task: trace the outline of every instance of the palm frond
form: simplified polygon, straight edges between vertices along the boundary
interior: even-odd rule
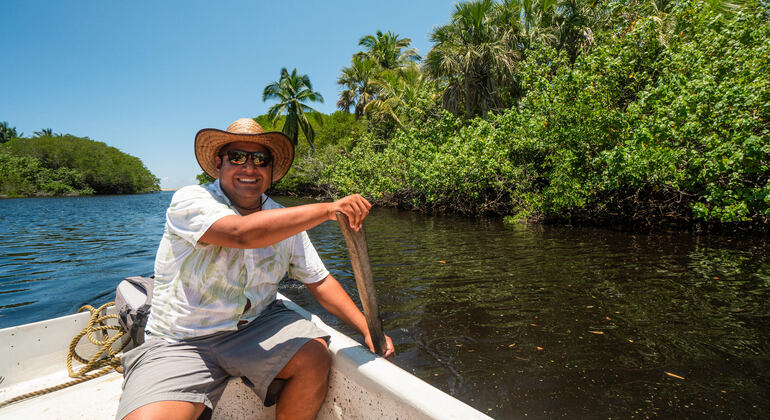
[[[314,151],[312,127],[305,116],[305,112],[318,113],[315,109],[304,103],[305,101],[314,102],[324,102],[321,94],[312,90],[312,85],[308,76],[304,74],[299,74],[295,67],[291,72],[282,67],[279,80],[266,85],[263,91],[263,101],[270,99],[277,99],[279,103],[271,106],[268,112],[268,117],[274,124],[282,114],[286,116],[282,130],[291,140],[293,144],[297,144],[300,126]],[[309,138],[306,133],[311,133]]]

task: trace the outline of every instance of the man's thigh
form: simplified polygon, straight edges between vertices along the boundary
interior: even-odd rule
[[[216,344],[214,348],[217,359],[230,375],[245,377],[259,398],[268,405],[272,405],[274,398],[269,398],[268,389],[273,381],[292,358],[309,341],[319,338],[328,341],[328,335],[314,324],[294,311],[285,307],[279,299],[259,315],[260,316],[235,334]]]
[[[172,420],[181,420],[200,419],[201,415],[207,407],[201,403],[192,403],[184,401],[168,401],[160,401],[148,404],[138,408],[127,415],[123,420],[149,420],[153,419]]]
[[[194,342],[169,343],[161,339],[150,339],[141,346],[128,352],[123,356],[124,378],[123,390],[118,411],[118,418],[122,418],[140,407],[161,401],[182,401],[195,404],[202,404],[212,409],[224,390],[228,377],[227,373],[212,361],[206,347]]]

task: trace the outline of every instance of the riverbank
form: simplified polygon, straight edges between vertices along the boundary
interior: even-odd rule
[[[594,219],[585,215],[571,219],[549,219],[534,216],[524,219],[516,219],[500,214],[484,214],[482,220],[500,220],[509,225],[581,227],[589,228],[593,227],[628,233],[658,233],[685,232],[696,234],[710,234],[725,235],[730,237],[747,236],[761,239],[765,238],[770,231],[770,226],[766,223],[738,222],[727,223],[696,221],[691,218],[685,219],[674,219],[658,218],[652,223],[649,219],[642,222],[621,215],[616,218],[603,217]],[[393,200],[370,199],[376,207],[408,211],[431,216],[460,216],[471,219],[479,219],[479,215],[471,215],[446,209],[441,210],[433,209],[427,210]],[[340,197],[328,191],[314,186],[307,185],[302,188],[292,189],[283,189],[279,187],[271,190],[270,195],[291,197],[297,199],[329,201]]]

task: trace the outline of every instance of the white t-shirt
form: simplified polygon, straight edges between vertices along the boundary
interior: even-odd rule
[[[278,283],[287,272],[290,277],[307,284],[322,280],[329,274],[305,232],[300,233],[268,247],[253,249],[239,249],[199,243],[199,239],[216,220],[229,215],[239,215],[216,181],[209,184],[184,187],[175,193],[166,214],[165,231],[157,252],[155,264],[155,283],[151,312],[146,329],[149,333],[172,341],[200,336],[226,330],[235,330],[239,320],[252,320],[276,298]],[[264,210],[283,207],[268,198],[263,206]],[[244,313],[247,299],[251,301],[251,308]]]

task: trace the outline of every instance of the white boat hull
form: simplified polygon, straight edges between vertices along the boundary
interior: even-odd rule
[[[332,356],[329,390],[317,418],[322,419],[490,419],[486,415],[433,387],[384,359],[373,354],[355,341],[326,325],[317,316],[312,315],[284,297],[278,296],[287,300],[286,305],[310,319],[331,336],[329,346]],[[90,313],[82,313],[49,320],[0,330],[0,374],[3,378],[0,388],[0,402],[25,393],[64,383],[71,379],[67,374],[65,361],[71,339],[86,326]],[[114,419],[121,392],[122,375],[114,371],[109,374],[59,391],[22,401],[0,409],[0,419]],[[256,395],[238,378],[232,378],[213,414],[214,419],[253,419],[274,418],[274,408],[265,408]],[[77,349],[81,355],[92,354],[88,348],[93,346],[85,338]]]

